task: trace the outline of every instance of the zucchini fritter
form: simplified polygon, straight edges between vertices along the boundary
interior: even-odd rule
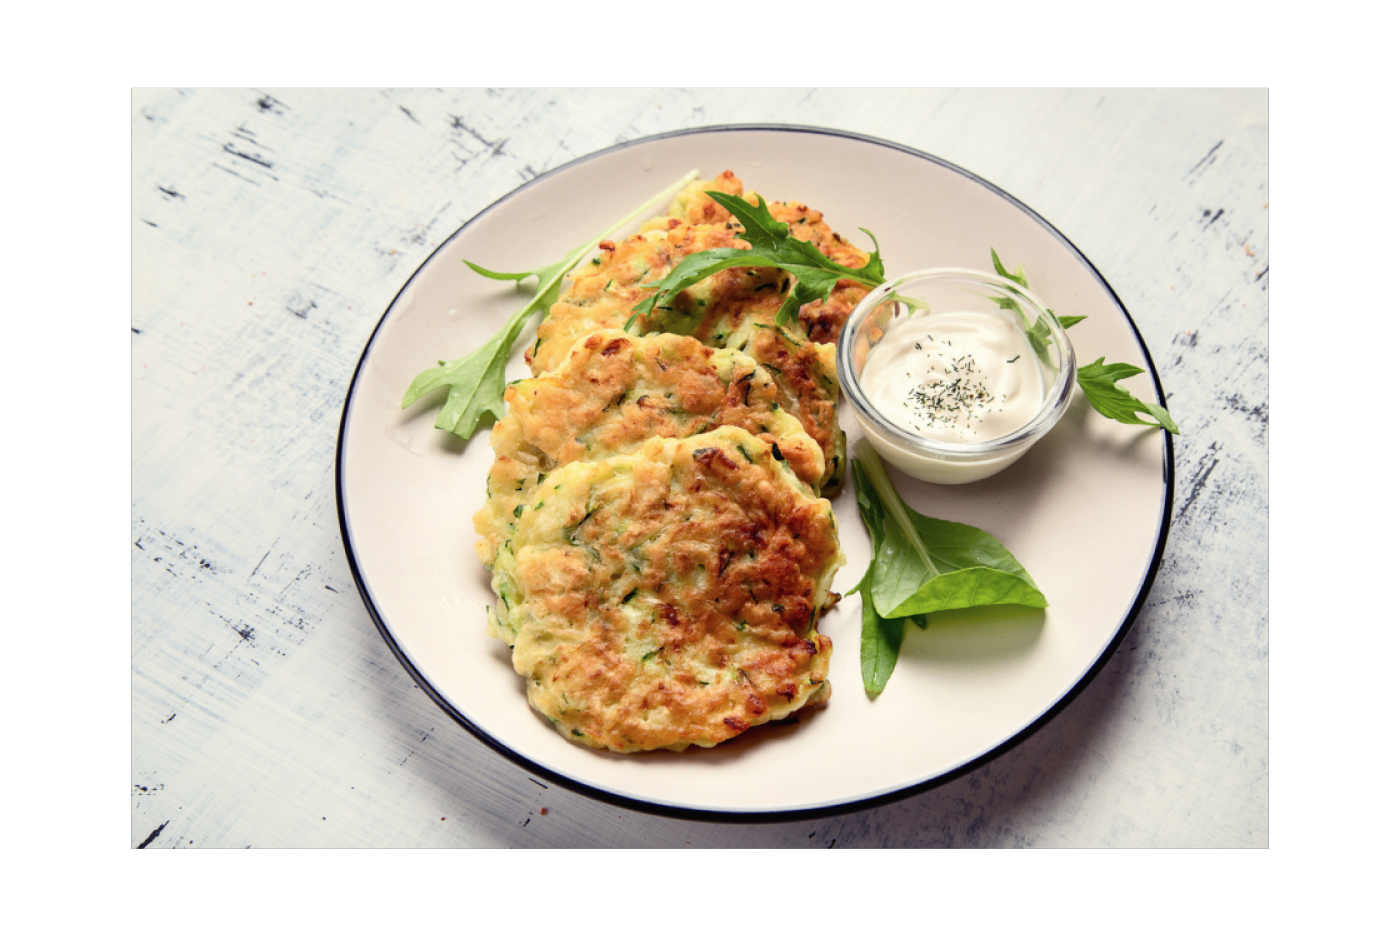
[[[800,325],[788,324],[780,339],[758,334],[757,328],[777,329],[775,316],[787,289],[785,272],[770,268],[730,268],[680,293],[668,308],[659,307],[636,325],[643,332],[665,332],[690,335],[709,347],[741,348],[767,370],[782,389],[784,408],[798,419],[822,448],[827,466],[818,485],[829,494],[839,487],[844,475],[844,436],[835,417],[839,395],[834,366],[834,343],[843,323],[868,289],[852,281],[840,281],[827,300],[806,304],[799,312]],[[709,189],[742,196],[744,186],[728,171],[712,181],[696,181],[685,188],[672,203],[668,215],[645,223],[640,233],[618,243],[602,242],[600,254],[576,276],[540,326],[537,341],[527,356],[535,375],[559,366],[579,338],[600,329],[622,329],[631,316],[633,307],[656,289],[644,285],[661,279],[688,254],[715,248],[747,247],[741,226],[730,213],[704,193]],[[774,218],[790,225],[793,236],[812,242],[826,255],[848,266],[862,266],[869,257],[830,229],[819,212],[802,203],[768,203]]]
[[[788,402],[768,372],[740,351],[709,348],[688,337],[666,334],[637,337],[611,329],[586,335],[557,370],[513,384],[506,392],[507,416],[497,423],[490,438],[496,455],[487,481],[487,506],[477,515],[478,553],[484,563],[492,564],[502,542],[510,536],[522,505],[530,503],[541,476],[562,465],[581,460],[597,460],[635,450],[652,437],[684,438],[721,426],[737,426],[757,436],[764,447],[776,449],[801,481],[815,488],[824,475],[823,450],[784,407]]]
[[[725,427],[685,439],[652,439],[633,452],[601,460],[573,462],[544,476],[494,560],[493,586],[501,599],[487,627],[513,647],[513,665],[525,678],[529,701],[569,739],[619,752],[715,744],[826,697],[831,642],[815,628],[836,570],[844,561],[830,504],[811,493],[764,441],[739,428]]]

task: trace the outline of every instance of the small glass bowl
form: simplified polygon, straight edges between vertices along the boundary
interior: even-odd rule
[[[1039,299],[1019,284],[996,274],[969,269],[943,268],[919,271],[875,287],[855,309],[841,331],[837,345],[837,370],[842,389],[851,402],[867,438],[886,461],[912,477],[936,483],[959,484],[982,480],[1010,466],[1057,423],[1070,404],[1075,386],[1076,366],[1073,348],[1062,326]],[[928,317],[933,330],[940,312],[1000,312],[998,301],[1010,301],[1011,308],[1019,314],[1028,333],[1034,328],[1044,353],[1038,355],[1048,393],[1036,415],[1016,431],[992,440],[962,443],[929,440],[898,426],[879,411],[861,387],[861,376],[870,353],[894,324],[908,317]]]

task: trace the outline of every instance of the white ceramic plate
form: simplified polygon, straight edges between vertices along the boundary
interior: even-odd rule
[[[336,491],[350,564],[368,609],[397,656],[434,700],[481,739],[538,774],[614,803],[672,815],[712,818],[793,818],[873,805],[930,787],[978,766],[1030,735],[1088,683],[1121,641],[1146,596],[1161,556],[1172,494],[1172,452],[1167,433],[1115,424],[1091,411],[1080,396],[1060,425],[1009,471],[971,486],[935,487],[890,473],[901,493],[918,511],[988,529],[1030,570],[1051,603],[1046,611],[997,608],[953,616],[926,631],[911,628],[888,689],[874,701],[863,692],[859,663],[860,599],[848,598],[821,621],[834,643],[831,704],[788,725],[761,727],[715,749],[616,756],[569,743],[530,709],[505,645],[484,635],[485,609],[495,598],[473,552],[472,515],[481,507],[491,451],[486,431],[466,444],[432,427],[441,393],[401,411],[400,397],[419,370],[476,348],[525,301],[510,285],[478,277],[461,262],[464,257],[491,269],[518,270],[554,261],[693,168],[709,179],[727,168],[770,200],[801,200],[821,210],[834,229],[866,246],[860,227],[877,233],[890,276],[932,266],[989,268],[992,246],[1008,264],[1023,264],[1033,290],[1059,313],[1088,316],[1071,334],[1081,360],[1127,361],[1149,370],[1133,382],[1138,397],[1162,400],[1151,361],[1127,312],[1088,260],[1045,221],[996,187],[934,157],[871,138],[800,127],[724,127],[646,138],[583,158],[531,181],[470,220],[417,271],[390,307],[367,345],[346,399],[339,444]],[[834,504],[848,561],[835,582],[842,593],[856,585],[871,555],[849,480]],[[528,327],[517,345],[507,378],[527,375],[521,355],[534,330]],[[842,424],[854,445],[860,429],[843,404]]]

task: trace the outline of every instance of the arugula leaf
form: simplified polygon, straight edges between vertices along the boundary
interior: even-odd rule
[[[1165,408],[1141,401],[1117,385],[1118,381],[1143,373],[1143,369],[1124,363],[1104,365],[1105,357],[1100,357],[1096,362],[1078,367],[1078,383],[1092,406],[1103,415],[1124,424],[1159,426],[1174,434],[1179,434],[1179,428]],[[1137,417],[1141,412],[1155,418],[1155,423]]]
[[[1049,354],[1050,332],[1048,325],[1038,316],[1033,322],[1015,299],[1003,296],[987,297],[999,308],[1015,312],[1021,320],[1027,340],[1039,359],[1051,368],[1056,367]],[[1006,269],[993,247],[991,253],[995,270],[1003,277],[1028,290],[1028,282],[1023,268],[1018,264],[1014,273]],[[1052,318],[1056,318],[1054,312],[1047,309]],[[1077,317],[1075,321],[1080,321],[1085,317]]]
[[[445,386],[449,388],[448,396],[434,424],[436,428],[448,431],[468,441],[483,419],[490,414],[492,422],[504,417],[505,368],[510,351],[529,316],[542,306],[532,300],[531,304],[514,315],[506,326],[475,352],[450,362],[440,361],[438,367],[425,370],[414,379],[404,396],[401,407],[406,408],[427,393]],[[552,303],[544,293],[536,296]]]
[[[521,309],[484,345],[468,355],[423,371],[410,383],[400,406],[406,408],[428,393],[442,387],[449,387],[447,399],[433,426],[469,440],[483,419],[489,415],[496,421],[504,417],[505,368],[512,347],[530,316],[553,305],[559,298],[564,276],[603,239],[637,219],[658,201],[693,180],[698,174],[692,171],[597,236],[585,242],[556,263],[518,273],[494,272],[465,260],[465,264],[480,275],[493,279],[520,282],[531,276],[537,277],[538,285],[532,299]]]
[[[890,677],[902,640],[904,623],[911,620],[926,628],[929,613],[989,605],[1012,604],[1043,608],[1049,604],[1028,573],[998,540],[978,528],[925,516],[911,509],[896,492],[879,458],[867,440],[858,442],[853,466],[859,510],[871,537],[873,557],[864,577],[854,590],[862,599],[862,672],[868,694],[879,694]]]
[[[1029,289],[1028,283],[1025,274],[1024,269],[1018,264],[1015,273],[1008,271],[1001,261],[994,248],[990,250],[991,252],[995,270],[1000,275],[1016,283],[1025,288]],[[1002,308],[1016,308],[1003,306]]]
[[[675,294],[724,269],[735,267],[768,267],[781,269],[792,275],[792,284],[775,318],[780,327],[795,318],[801,306],[813,301],[826,299],[840,279],[849,279],[873,287],[884,282],[885,277],[877,240],[871,232],[862,228],[875,245],[866,264],[859,268],[847,267],[828,258],[815,246],[790,235],[788,225],[774,219],[761,195],[755,207],[742,198],[715,191],[706,194],[736,217],[743,227],[742,239],[751,245],[750,249],[718,248],[689,255],[662,279],[643,285],[659,291],[637,304],[625,327],[629,329],[637,317],[648,315],[656,305],[666,306]]]
[[[1106,364],[1101,356],[1095,363],[1078,367],[1077,381],[1092,406],[1102,415],[1118,422],[1131,425],[1159,426],[1174,434],[1179,434],[1179,428],[1164,407],[1142,401],[1116,385],[1118,381],[1143,373],[1143,369],[1124,363]],[[1027,337],[1038,356],[1045,360],[1048,355],[1049,328],[1038,319],[1027,331]],[[1005,268],[996,252],[992,249],[993,264],[998,273],[1029,290],[1023,268],[1019,264],[1014,275]],[[1053,311],[1049,311],[1065,330],[1084,320],[1085,316],[1057,316]],[[1018,305],[1011,299],[1000,298],[995,301],[1000,308],[1015,310],[1025,318]],[[1155,418],[1155,422],[1141,419],[1136,415],[1144,413]]]

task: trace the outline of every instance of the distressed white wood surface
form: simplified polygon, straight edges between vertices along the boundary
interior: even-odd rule
[[[385,846],[1266,846],[1269,842],[1268,93],[1261,91],[942,91],[768,90],[457,91],[159,90],[132,94],[132,846],[162,847]],[[738,122],[791,122],[867,133],[939,155],[1001,186],[1047,218],[1093,261],[1132,313],[1154,357],[1177,422],[1175,507],[1165,557],[1150,598],[1121,649],[1089,688],[1029,742],[960,780],[892,805],[822,820],[756,825],[687,822],[618,809],[538,781],[461,730],[410,681],[376,631],[352,583],[338,532],[332,476],[338,420],[348,382],[368,335],[407,276],[463,221],[534,175],[614,143],[665,130]]]

